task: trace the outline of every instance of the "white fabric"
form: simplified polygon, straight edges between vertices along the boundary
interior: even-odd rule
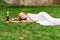
[[[45,12],[41,12],[38,14],[33,14],[29,13],[26,15],[30,17],[29,18],[33,19],[31,20],[36,20],[36,23],[38,23],[44,26],[47,25],[52,25],[50,26],[56,25],[60,25],[60,19],[58,18],[54,18],[49,15],[47,15],[49,14]]]

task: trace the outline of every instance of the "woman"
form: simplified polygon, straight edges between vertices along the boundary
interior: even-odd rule
[[[47,14],[49,13],[43,12],[38,13],[40,14],[35,14],[27,13],[27,16],[24,12],[20,12],[22,13],[19,13],[18,18],[14,18],[13,20],[17,20],[21,21],[22,20],[26,20],[26,22],[34,22],[38,23],[42,25],[60,25],[60,19],[51,17],[51,16]]]
[[[37,22],[29,17],[28,18],[28,14],[27,16],[24,12],[20,12],[22,13],[19,13],[18,18],[13,18],[10,20],[14,22],[18,21],[16,22],[21,21],[32,22]]]

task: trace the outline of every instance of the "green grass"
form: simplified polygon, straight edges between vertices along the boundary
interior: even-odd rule
[[[60,40],[60,26],[43,26],[39,24],[35,23],[6,23],[5,19],[6,21],[5,17],[6,19],[6,11],[9,11],[10,13],[10,18],[13,18],[18,16],[18,13],[24,11],[26,14],[30,12],[30,13],[37,14],[42,11],[45,11],[46,12],[53,17],[60,18],[60,6],[40,6],[38,7],[21,7],[17,8],[13,7],[9,8],[11,7],[5,8],[7,7],[0,7],[0,40]]]
[[[10,13],[10,18],[12,18],[17,17],[19,12],[23,12],[22,11],[26,13],[26,14],[30,12],[30,13],[37,14],[42,11],[45,11],[46,12],[53,17],[60,18],[60,5],[48,6],[49,5],[45,6],[37,6],[39,7],[35,6],[37,7],[29,6],[31,7],[26,6],[28,7],[24,6],[26,7],[22,6],[18,6],[12,5],[13,6],[6,4],[5,3],[3,0],[0,0],[0,40],[60,40],[60,26],[43,26],[39,24],[35,23],[6,23],[6,11],[9,11]]]

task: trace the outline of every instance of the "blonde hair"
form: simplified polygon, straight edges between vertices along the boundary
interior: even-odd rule
[[[26,20],[27,18],[22,19],[20,15],[22,14],[26,15],[24,14],[26,13],[23,12],[19,13],[18,18],[18,20]]]

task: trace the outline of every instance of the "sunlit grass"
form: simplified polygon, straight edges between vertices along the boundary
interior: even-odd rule
[[[11,7],[6,8],[4,7],[0,7],[0,40],[60,40],[60,26],[43,26],[39,24],[35,23],[21,23],[23,22],[19,23],[6,23],[6,12],[9,11],[10,15],[9,13],[10,17],[11,18],[18,17],[18,13],[22,12],[22,11],[26,13],[26,14],[29,13],[37,14],[42,11],[45,11],[46,12],[53,17],[60,18],[60,6],[40,6],[38,7],[23,7],[15,8],[13,7],[9,8]]]

